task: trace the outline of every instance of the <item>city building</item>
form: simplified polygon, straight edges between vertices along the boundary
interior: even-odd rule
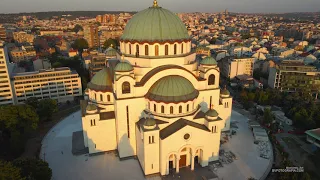
[[[99,47],[99,41],[98,26],[94,25],[86,25],[88,26],[84,26],[84,37],[87,41],[89,46],[89,48],[95,47]]]
[[[270,68],[268,80],[268,85],[272,88],[278,89],[279,91],[293,92],[305,90],[310,90],[315,96],[317,98],[320,87],[320,73],[315,66],[307,65],[304,64],[303,60],[283,60],[281,63],[272,68]]]
[[[229,56],[222,58],[219,62],[220,71],[222,76],[232,79],[239,75],[243,75],[245,74],[251,76],[253,76],[253,70],[254,62],[255,58],[248,57],[242,56]]]
[[[82,121],[84,144],[91,154],[108,151],[117,151],[120,159],[136,156],[145,175],[160,173],[162,175],[169,174],[170,169],[179,172],[180,167],[189,167],[193,170],[196,163],[206,167],[210,162],[219,160],[219,153],[221,132],[230,131],[230,121],[232,105],[232,98],[227,90],[219,88],[219,68],[214,58],[210,56],[204,59],[198,64],[195,53],[191,51],[191,39],[183,22],[173,13],[159,6],[155,0],[153,6],[142,11],[133,16],[126,26],[123,34],[120,39],[120,51],[121,57],[117,54],[117,63],[107,62],[107,66],[95,74],[88,86],[87,92],[88,96],[86,100],[81,101]]]
[[[11,104],[13,104],[13,95],[11,86],[10,81],[10,74],[8,66],[9,64],[9,59],[8,54],[7,47],[5,46],[3,41],[0,41],[0,105]]]
[[[19,48],[18,47],[10,51],[11,58],[12,62],[16,62],[14,63],[21,61],[29,60],[36,57],[36,53],[35,49],[32,46],[26,47],[23,46]]]
[[[91,61],[89,67],[90,78],[92,78],[94,75],[105,67],[106,67],[108,59],[109,60],[117,57],[117,52],[113,47],[109,47],[104,53],[100,53],[92,54],[91,57]]]
[[[1,41],[6,41],[7,39],[7,35],[5,27],[4,27],[0,25],[0,41],[3,40]]]
[[[305,132],[307,135],[307,141],[313,144],[319,148],[320,148],[320,128],[315,129],[309,130]]]
[[[45,70],[41,70],[32,72],[18,73],[12,75],[12,86],[14,90],[15,94],[15,104],[19,103],[23,103],[25,101],[30,97],[35,97],[39,99],[44,99],[49,98],[58,100],[58,102],[64,102],[68,100],[72,100],[76,97],[82,95],[81,79],[77,72],[73,71],[66,67],[58,68]]]
[[[26,32],[20,31],[18,32],[13,32],[13,36],[14,40],[20,43],[28,42],[29,43],[32,45],[34,42],[35,36],[32,34],[27,34]]]

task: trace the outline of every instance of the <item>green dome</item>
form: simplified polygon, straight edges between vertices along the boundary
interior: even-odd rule
[[[190,39],[187,29],[184,23],[180,19],[177,15],[166,9],[154,5],[153,7],[150,7],[135,14],[125,27],[123,34],[120,39],[126,41],[136,41],[140,42],[145,41],[150,42],[157,41],[168,41],[183,40]]]
[[[218,112],[217,111],[213,109],[209,109],[206,113],[206,116],[213,117],[217,117],[218,116]]]
[[[205,65],[210,65],[208,66],[213,65],[217,65],[217,63],[215,59],[213,57],[209,56],[205,58],[200,62],[200,64]]]
[[[117,54],[117,52],[114,48],[110,47],[105,51],[106,56],[112,57],[110,56],[116,56]]]
[[[87,85],[89,89],[101,91],[108,91],[112,90],[112,83],[109,69],[105,67],[103,69],[96,73],[89,83]]]
[[[162,78],[156,82],[154,84],[150,89],[146,96],[149,99],[158,102],[164,102],[168,103],[173,102],[173,103],[184,102],[195,99],[197,97],[198,97],[199,92],[194,88],[192,83],[188,80],[183,77],[177,75],[173,75],[171,76],[167,76]]]
[[[115,70],[117,72],[125,72],[132,71],[133,69],[132,65],[126,62],[120,62],[116,65]]]
[[[224,95],[229,96],[230,94],[230,92],[225,88],[221,90],[220,93],[222,95]]]
[[[88,104],[86,108],[87,111],[92,111],[97,110],[97,107],[93,104]]]
[[[144,123],[144,126],[154,126],[156,123],[155,119],[151,118],[147,118]]]

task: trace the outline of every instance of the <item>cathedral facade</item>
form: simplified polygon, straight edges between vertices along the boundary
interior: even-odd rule
[[[155,0],[153,6],[137,13],[128,23],[120,40],[120,50],[116,54],[116,58],[108,59],[104,68],[95,74],[88,86],[87,92],[87,100],[81,101],[84,143],[90,154],[109,151],[117,150],[120,158],[136,156],[145,175],[159,173],[163,175],[169,174],[170,169],[179,172],[179,168],[188,166],[193,170],[196,162],[202,166],[207,166],[209,162],[218,160],[221,132],[229,130],[232,105],[232,98],[227,90],[219,88],[219,79],[220,73],[215,59],[209,56],[200,62],[196,61],[196,54],[191,48],[191,39],[183,22],[173,13],[159,6]]]

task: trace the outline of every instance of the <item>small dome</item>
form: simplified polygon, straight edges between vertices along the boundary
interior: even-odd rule
[[[97,109],[97,107],[93,104],[88,104],[86,108],[87,111],[96,111]]]
[[[112,46],[108,48],[105,52],[106,56],[110,57],[117,56],[117,52]]]
[[[121,35],[121,40],[144,42],[145,41],[150,42],[159,41],[163,42],[164,41],[187,40],[191,39],[190,38],[187,29],[185,25],[176,14],[166,9],[159,7],[156,1],[155,1],[153,6],[141,11],[134,15],[128,23],[125,28],[122,37]]]
[[[206,113],[206,116],[213,117],[217,117],[218,116],[218,112],[217,111],[213,109],[209,109]]]
[[[199,93],[194,87],[192,83],[188,80],[183,77],[176,75],[170,75],[172,76],[167,76],[160,79],[156,82],[154,84],[150,89],[146,96],[149,99],[158,102],[166,102],[170,103],[185,102],[192,100],[198,97]]]
[[[118,72],[125,72],[132,71],[133,69],[132,65],[126,62],[121,61],[123,62],[118,63],[115,68],[115,71]]]
[[[108,68],[104,67],[103,69],[96,73],[92,79],[88,84],[87,86],[89,89],[101,91],[105,91],[112,90],[112,83],[110,73]]]
[[[225,85],[224,88],[220,90],[220,95],[222,96],[229,97],[230,95],[230,93],[227,89]]]
[[[144,123],[144,126],[149,126],[147,127],[154,126],[156,125],[156,122],[154,118],[150,118],[150,117],[146,119]]]
[[[215,59],[213,57],[209,56],[205,58],[200,62],[200,64],[205,65],[211,66],[212,65],[217,65],[217,63]]]

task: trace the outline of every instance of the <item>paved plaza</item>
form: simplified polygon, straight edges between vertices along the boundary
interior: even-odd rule
[[[81,131],[81,115],[79,111],[69,116],[52,128],[43,140],[40,155],[40,157],[49,163],[49,165],[53,172],[53,180],[63,180],[67,179],[72,180],[80,180],[84,179],[99,180],[101,179],[124,180],[128,179],[133,180],[140,180],[145,179],[139,164],[137,160],[131,159],[121,161],[113,154],[107,154],[107,153],[94,156],[82,155],[76,156],[72,155],[72,134],[77,131]],[[237,157],[237,159],[214,172],[218,175],[219,179],[228,180],[238,179],[239,180],[245,180],[249,177],[254,177],[258,179],[264,174],[267,167],[271,160],[264,159],[259,157],[258,147],[253,142],[252,134],[248,127],[246,118],[233,110],[232,115],[232,121],[237,121],[238,130],[236,135],[232,136],[228,143],[222,144],[222,149],[233,152]],[[160,179],[160,177],[153,177],[147,179]]]

